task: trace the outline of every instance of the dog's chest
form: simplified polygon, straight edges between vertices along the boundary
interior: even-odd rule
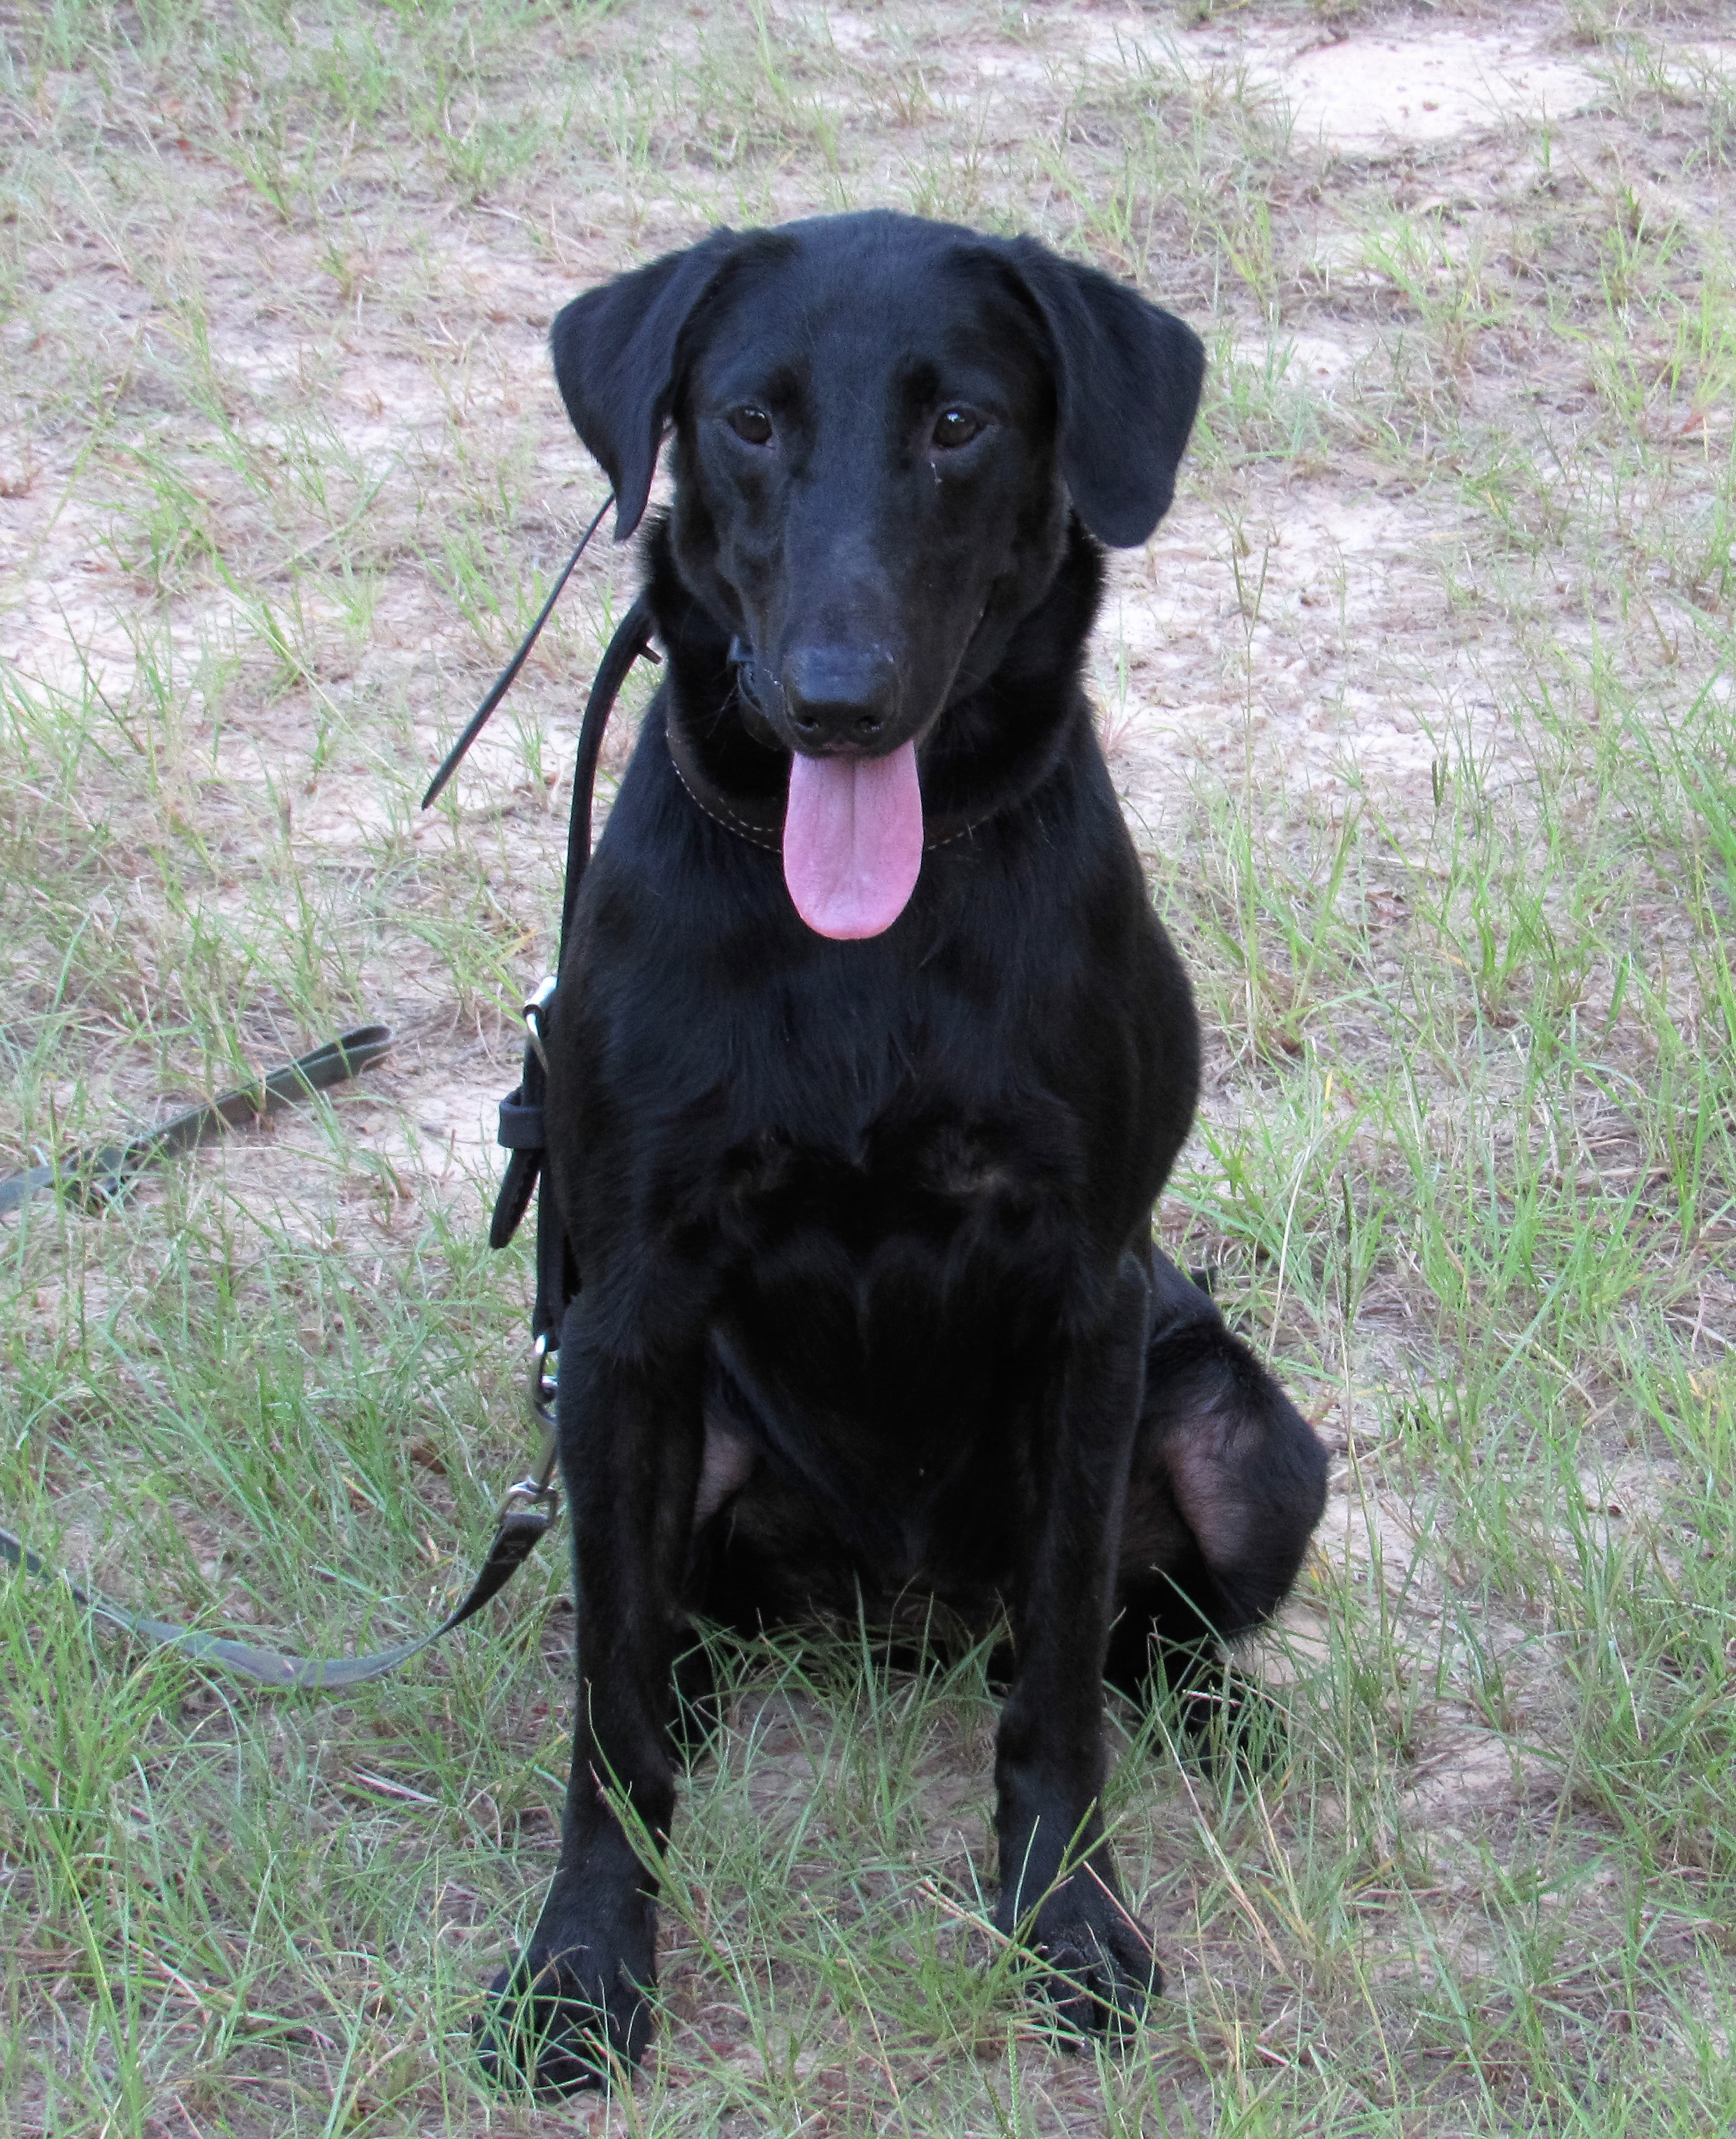
[[[874,1557],[911,1572],[928,1557],[922,1539],[937,1520],[955,1525],[990,1442],[1001,1447],[1037,1382],[1077,1261],[1072,1182],[1061,1154],[1042,1150],[1027,1124],[983,1115],[961,1122],[935,1116],[884,1121],[853,1152],[769,1134],[729,1153],[718,1182],[719,1226],[728,1252],[717,1325],[748,1390],[762,1452],[860,1527],[879,1541]]]
[[[716,1222],[728,1245],[753,1262],[789,1254],[806,1239],[834,1285],[850,1265],[853,1290],[873,1286],[876,1272],[929,1252],[953,1261],[975,1254],[993,1260],[1014,1252],[1028,1260],[1047,1221],[1058,1228],[1076,1199],[1078,1183],[1064,1123],[1051,1119],[1047,1140],[1038,1119],[1018,1120],[984,1112],[959,1120],[942,1107],[862,1123],[851,1135],[816,1134],[768,1128],[733,1143],[719,1158],[711,1202]]]
[[[733,1055],[751,1073],[711,1087],[721,1104],[706,1143],[689,1150],[685,1203],[711,1241],[732,1318],[803,1353],[811,1396],[829,1383],[856,1388],[934,1376],[1014,1316],[1052,1318],[1091,1246],[1086,1216],[1092,1160],[1082,1096],[1041,1060],[1027,1031],[1007,1029],[1001,1001],[962,1007],[954,996],[943,1017],[914,988],[900,1004],[801,1025],[779,1075],[739,1036]]]

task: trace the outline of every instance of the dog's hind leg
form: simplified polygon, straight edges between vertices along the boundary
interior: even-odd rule
[[[1105,1676],[1124,1691],[1144,1699],[1162,1684],[1184,1694],[1214,1673],[1224,1644],[1269,1618],[1291,1588],[1326,1502],[1327,1454],[1317,1436],[1246,1344],[1229,1330],[1207,1295],[1154,1250],[1151,1270],[1153,1319],[1147,1345],[1144,1400],[1123,1524],[1116,1623],[1111,1640]]]
[[[709,1607],[714,1568],[728,1523],[731,1502],[755,1471],[757,1456],[752,1443],[736,1430],[716,1400],[714,1383],[705,1407],[704,1447],[683,1594],[689,1610],[712,1621],[727,1623],[727,1616]],[[691,1769],[714,1744],[721,1717],[721,1706],[712,1653],[690,1618],[684,1618],[670,1689],[672,1740],[684,1765]]]

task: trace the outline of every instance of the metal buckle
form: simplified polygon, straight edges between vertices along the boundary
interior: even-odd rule
[[[559,1489],[552,1483],[557,1459],[554,1404],[557,1391],[557,1356],[545,1335],[537,1337],[533,1345],[528,1393],[530,1411],[542,1435],[535,1469],[508,1487],[498,1511],[501,1517],[513,1510],[516,1505],[532,1506],[547,1502],[552,1517]]]
[[[552,973],[545,976],[522,1005],[522,1012],[532,1047],[546,1073],[549,1066],[542,1025],[544,1016],[556,992],[557,976]]]
[[[547,1332],[535,1339],[532,1348],[528,1392],[528,1400],[533,1422],[546,1431],[552,1432],[555,1425],[555,1406],[558,1387],[558,1350],[552,1347]]]

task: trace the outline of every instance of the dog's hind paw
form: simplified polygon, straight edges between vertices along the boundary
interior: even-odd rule
[[[1281,1765],[1288,1750],[1289,1720],[1287,1710],[1257,1682],[1227,1668],[1181,1687],[1177,1692],[1181,1743],[1210,1774],[1231,1768],[1253,1778],[1268,1774]]]
[[[527,1959],[499,1974],[491,1988],[492,2009],[478,2029],[477,2055],[486,2078],[498,2086],[526,2089],[541,2098],[559,2097],[586,2088],[605,2088],[627,2077],[642,2053],[650,2035],[650,2011],[646,1997],[620,1975],[614,1992],[583,1982],[576,1972],[561,1962],[547,1962],[532,1976]]]

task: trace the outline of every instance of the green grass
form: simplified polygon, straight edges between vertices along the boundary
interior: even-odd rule
[[[467,2053],[485,1985],[532,1921],[552,1855],[571,1701],[562,1552],[402,1679],[325,1702],[266,1696],[121,1640],[53,1588],[0,1578],[0,2133],[68,2139],[515,2132],[1243,2135],[1711,2134],[1736,2123],[1736,91],[1699,47],[1717,13],[1575,2],[1504,17],[1594,78],[1586,108],[1376,152],[1321,145],[1261,70],[1285,39],[1474,31],[1481,18],[1296,5],[1155,7],[1140,36],[1063,8],[520,4],[42,4],[0,17],[0,1170],[142,1123],[367,1016],[398,1028],[392,1061],[315,1108],[162,1172],[99,1218],[42,1202],[0,1226],[0,1520],[129,1600],[311,1652],[395,1640],[437,1616],[485,1542],[498,1489],[520,1470],[525,1258],[484,1251],[491,1102],[513,1079],[514,1006],[548,958],[578,700],[634,578],[630,556],[588,560],[488,738],[425,819],[419,792],[601,495],[552,394],[542,336],[572,290],[706,227],[879,202],[1042,234],[1170,301],[1206,333],[1214,365],[1180,502],[1149,551],[1117,560],[1096,655],[1106,737],[1212,1035],[1200,1125],[1160,1213],[1334,1444],[1335,1498],[1285,1624],[1252,1656],[1282,1718],[1258,1775],[1177,1754],[1174,1716],[1121,1713],[1110,1814],[1171,1992],[1122,2053],[1058,2049],[988,1926],[992,1702],[979,1657],[915,1676],[841,1639],[723,1654],[728,1729],[684,1797],[669,1870],[659,2048],[630,2095],[549,2111],[483,2090]]]

